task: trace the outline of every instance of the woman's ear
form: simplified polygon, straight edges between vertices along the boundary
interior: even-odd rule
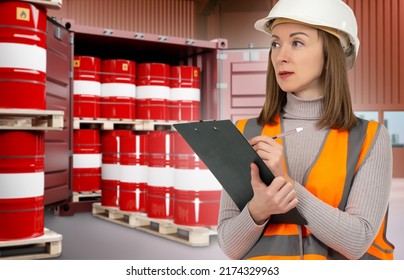
[[[345,51],[346,60],[348,69],[354,68],[353,67],[355,63],[356,57],[356,56],[354,48],[356,48],[352,45],[350,45]]]

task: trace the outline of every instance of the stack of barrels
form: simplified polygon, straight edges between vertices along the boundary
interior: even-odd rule
[[[105,59],[89,56],[75,56],[74,61],[74,117],[81,118],[131,119],[154,120],[200,120],[200,68],[195,66],[173,66],[163,63],[138,63],[130,60],[120,59]]]
[[[101,143],[102,164],[101,171],[101,206],[116,207],[123,211],[134,212],[144,212],[151,218],[174,220],[176,224],[192,226],[213,226],[217,225],[221,186],[216,179],[185,141],[179,133],[165,130],[158,130],[146,132],[135,132],[131,130],[111,130],[102,132]]]
[[[47,37],[46,33],[47,15],[46,9],[26,2],[18,1],[0,1],[0,8],[1,13],[0,22],[0,109],[23,109],[28,110],[46,110],[46,47]],[[39,237],[44,234],[44,131],[6,130],[8,131],[0,131],[0,241]]]
[[[177,132],[166,130],[144,131],[120,130],[101,130],[79,129],[74,132],[75,138],[74,142],[82,147],[74,156],[74,174],[73,191],[84,190],[86,185],[89,190],[96,190],[98,184],[101,194],[101,206],[117,207],[123,211],[136,212],[145,212],[150,218],[170,219],[179,224],[194,226],[213,226],[217,224],[218,211],[221,189],[220,185],[211,173]],[[79,118],[93,118],[168,121],[195,121],[200,119],[200,68],[195,66],[173,66],[163,63],[137,63],[131,60],[117,59],[103,59],[87,56],[75,56],[74,93],[74,117]],[[86,134],[87,138],[79,136]]]

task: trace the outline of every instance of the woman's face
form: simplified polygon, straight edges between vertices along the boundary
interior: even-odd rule
[[[292,23],[283,23],[275,26],[272,31],[271,44],[271,59],[275,72],[277,81],[280,87],[283,91],[293,93],[299,97],[305,99],[315,98],[323,95],[323,86],[320,79],[324,66],[323,43],[319,36],[317,29],[304,25]]]

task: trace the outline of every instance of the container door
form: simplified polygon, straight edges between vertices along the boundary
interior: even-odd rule
[[[268,49],[241,49],[237,50],[223,50],[219,58],[222,70],[220,76],[218,86],[220,93],[220,119],[230,119],[234,122],[240,119],[254,117],[258,116],[264,103],[266,82],[266,74],[268,58]]]
[[[70,106],[71,102],[70,85],[71,85],[70,76],[72,72],[72,61],[71,57],[72,49],[69,38],[70,34],[67,30],[52,19],[48,18],[47,27],[47,80],[46,85],[47,89],[46,102],[46,109],[64,111],[64,129],[59,131],[47,131],[45,139],[45,206],[53,204],[61,204],[68,201],[69,197],[71,150],[71,111]]]

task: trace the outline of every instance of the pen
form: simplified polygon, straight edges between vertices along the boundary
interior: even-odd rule
[[[297,133],[303,130],[303,127],[298,127],[298,128],[282,133],[279,134],[272,137],[272,139],[276,139],[284,137],[292,134]]]

